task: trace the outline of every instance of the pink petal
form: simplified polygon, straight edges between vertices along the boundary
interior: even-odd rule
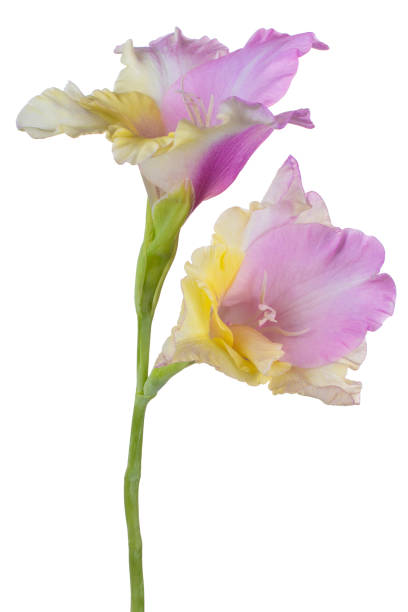
[[[305,193],[303,186],[299,167],[297,161],[293,156],[289,156],[277,173],[262,201],[262,205],[270,210],[270,220],[268,224],[264,223],[263,233],[271,227],[291,220],[297,223],[321,223],[325,225],[331,225],[328,210],[323,200],[320,195],[312,191]],[[251,237],[251,242],[257,237],[254,232]]]
[[[199,39],[191,39],[185,36],[179,28],[175,28],[174,33],[166,35],[151,42],[148,47],[133,48],[133,52],[139,67],[139,73],[150,67],[150,78],[158,81],[155,88],[160,92],[156,97],[160,101],[166,90],[176,81],[190,70],[204,63],[222,56],[228,53],[228,49],[216,39],[209,39],[206,35]],[[123,53],[125,45],[115,47],[115,53]],[[136,81],[139,86],[140,77]]]
[[[259,145],[271,134],[274,129],[282,129],[289,123],[311,128],[314,125],[310,122],[308,111],[302,109],[277,115],[273,117],[271,113],[271,121],[269,125],[261,123],[252,126],[245,130],[221,139],[209,148],[197,166],[193,175],[193,183],[195,187],[196,199],[196,204],[206,199],[212,198],[224,191],[235,179]]]
[[[189,72],[172,86],[163,98],[162,111],[168,130],[174,130],[179,120],[188,117],[183,92],[195,98],[207,110],[213,103],[215,118],[219,106],[223,100],[235,96],[252,103],[261,103],[269,107],[279,100],[286,92],[297,69],[299,57],[307,52],[313,47],[324,48],[321,43],[317,43],[314,33],[306,33],[292,36],[271,31],[260,30],[252,37],[244,48],[209,62],[204,63]]]
[[[266,324],[261,330],[271,341],[283,343],[284,360],[301,367],[315,367],[336,361],[358,347],[364,339],[366,332],[376,330],[393,311],[395,296],[395,284],[387,274],[378,274],[384,259],[383,246],[374,238],[355,230],[342,230],[317,224],[287,224],[271,230],[256,240],[249,248],[240,270],[225,298],[220,313],[226,324],[257,325],[258,309],[266,274],[266,285],[264,302],[276,310],[277,323]]]
[[[303,223],[319,223],[331,226],[329,214],[322,198],[315,192],[304,193],[298,162],[290,155],[277,173],[262,201],[262,207],[253,211],[244,233],[241,246],[244,250],[260,236],[274,227],[288,222]]]
[[[306,198],[309,208],[296,217],[296,223],[319,223],[330,226],[332,225],[327,207],[324,201],[319,194],[313,191],[311,191],[306,194]]]
[[[307,205],[299,168],[297,161],[293,156],[289,156],[277,173],[262,201],[263,204],[285,207],[289,208],[289,216],[294,215],[293,209],[295,204],[299,203],[302,208],[307,208]]]
[[[297,45],[302,50],[300,37],[303,37],[303,54],[309,50],[310,38],[312,42],[311,47],[320,50],[327,50],[329,49],[328,45],[319,41],[313,33],[307,33],[294,36],[280,33],[273,29],[268,29],[261,28],[254,33],[247,43],[246,46],[268,42],[274,42],[278,45],[286,44],[286,46],[291,45]]]
[[[268,231],[273,227],[287,222],[302,212],[310,208],[303,188],[299,168],[296,160],[291,156],[289,156],[277,173],[262,201],[263,208],[253,211],[250,219],[246,227],[243,239],[243,248],[247,249],[249,245],[261,235]]]
[[[260,104],[249,105],[238,99],[232,99],[225,102],[221,109],[224,123],[216,127],[196,129],[197,137],[189,140],[168,152],[149,159],[141,164],[141,171],[144,177],[166,193],[182,180],[189,178],[194,186],[195,194],[195,207],[203,200],[216,196],[227,188],[235,179],[257,147],[269,136],[274,129],[281,129],[289,123],[312,127],[308,111],[303,109],[275,116]]]

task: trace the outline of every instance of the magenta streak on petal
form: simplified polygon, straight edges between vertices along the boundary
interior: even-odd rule
[[[273,127],[265,125],[254,125],[240,133],[229,136],[214,144],[206,153],[195,170],[192,180],[195,192],[195,207],[202,201],[220,194],[232,183],[243,168],[248,160],[261,143],[272,133]]]
[[[334,362],[359,346],[364,339],[366,332],[376,330],[393,311],[395,298],[395,284],[387,274],[378,274],[384,259],[383,246],[374,238],[355,230],[342,230],[317,224],[289,224],[272,229],[258,238],[248,249],[240,271],[222,303],[221,315],[228,324],[245,324],[256,325],[258,316],[257,310],[266,272],[267,278],[264,302],[276,310],[277,323],[263,325],[262,331],[271,341],[283,343],[284,359],[299,367],[315,367]],[[294,333],[303,332],[289,337],[279,332],[278,328]]]
[[[273,125],[254,125],[240,133],[228,136],[212,145],[200,160],[191,178],[195,192],[195,208],[202,201],[222,193],[236,178],[254,152],[267,137],[271,134],[274,129],[281,129],[290,123],[309,128],[313,128],[308,109],[300,109],[296,111],[290,111],[273,117]]]

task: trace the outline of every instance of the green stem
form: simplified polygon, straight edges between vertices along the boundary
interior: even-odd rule
[[[142,556],[142,543],[139,514],[139,487],[141,471],[144,422],[146,407],[152,396],[145,396],[143,392],[145,383],[148,376],[151,332],[153,311],[149,297],[144,290],[145,260],[144,242],[139,254],[135,290],[135,302],[138,320],[137,351],[137,386],[132,421],[129,447],[128,462],[124,482],[124,494],[125,510],[128,534],[129,564],[131,595],[131,612],[144,612],[144,586]],[[147,297],[147,304],[142,301]]]
[[[144,385],[148,377],[149,365],[150,343],[152,322],[153,316],[149,314],[150,315],[138,315],[138,331],[137,354],[137,394],[143,395]]]
[[[130,439],[128,463],[124,483],[124,491],[125,509],[128,533],[129,553],[129,564],[131,591],[131,612],[144,612],[144,588],[142,562],[142,543],[139,518],[139,485],[141,473],[143,434],[145,411],[150,398],[136,393]]]
[[[192,197],[191,186],[183,183],[181,187],[156,203],[153,209],[147,202],[145,234],[138,258],[135,283],[135,305],[138,318],[137,363],[137,385],[132,422],[127,469],[124,481],[124,495],[129,547],[129,562],[131,593],[131,612],[144,612],[144,592],[142,558],[142,543],[139,516],[139,485],[141,474],[143,432],[145,412],[148,402],[169,379],[188,364],[178,364],[164,368],[156,368],[162,372],[153,371],[152,376],[148,379],[151,330],[154,313],[163,283],[176,253],[179,232],[191,209]]]

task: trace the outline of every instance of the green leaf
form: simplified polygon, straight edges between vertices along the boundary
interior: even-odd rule
[[[145,383],[144,388],[144,397],[153,398],[164,385],[176,374],[195,362],[177,362],[179,363],[170,364],[166,366],[158,367],[154,368]]]

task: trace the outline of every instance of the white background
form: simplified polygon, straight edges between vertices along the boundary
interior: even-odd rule
[[[266,387],[251,388],[204,366],[194,366],[177,376],[147,410],[140,510],[145,550],[146,612],[404,612],[408,611],[407,384],[407,164],[406,25],[400,0],[384,2],[293,0],[289,2],[159,2],[72,0],[68,3],[42,0],[10,4],[2,25],[2,162],[0,242],[1,256],[1,424],[0,609],[5,612],[120,612],[128,610],[127,547],[122,490],[135,381],[135,317],[133,307],[133,284],[136,256],[143,229],[145,196],[136,167],[115,165],[108,142],[101,136],[34,141],[14,129],[15,116],[28,99],[50,85],[62,87],[69,78],[86,92],[112,85],[121,65],[111,49],[131,36],[141,46],[179,25],[189,37],[216,36],[232,49],[240,47],[259,26],[293,33],[312,30],[331,47],[330,52],[312,52],[302,59],[290,91],[273,111],[309,106],[317,129],[310,131],[291,126],[275,134],[257,151],[233,186],[218,198],[202,204],[184,227],[176,262],[167,280],[156,317],[152,354],[154,359],[179,313],[182,267],[194,248],[208,243],[214,221],[225,208],[262,197],[277,169],[290,152],[300,161],[305,188],[317,190],[325,198],[335,224],[358,228],[381,239],[388,253],[384,270],[394,275],[399,291],[395,317],[368,338],[368,359],[357,375],[364,381],[361,407],[328,407],[312,399],[290,396],[273,397]]]

